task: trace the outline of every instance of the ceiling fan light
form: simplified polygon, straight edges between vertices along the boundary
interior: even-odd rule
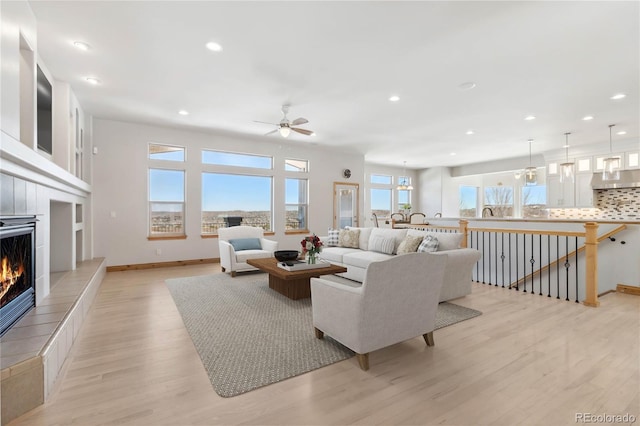
[[[290,135],[291,131],[291,130],[289,127],[283,126],[284,127],[280,127],[279,131],[282,137],[286,138]]]

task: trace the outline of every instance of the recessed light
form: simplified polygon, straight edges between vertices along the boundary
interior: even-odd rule
[[[389,98],[389,101],[394,102],[396,102],[400,100],[399,96],[395,95],[394,95]]]
[[[623,130],[621,131],[619,131],[615,134],[619,135],[623,135],[627,134],[627,132]]]
[[[593,120],[594,117],[590,115],[588,115],[582,118],[583,121],[588,121]]]
[[[87,43],[79,41],[76,41],[72,43],[77,49],[85,51],[89,50],[92,47]]]
[[[97,85],[101,83],[102,82],[98,79],[93,77],[87,77],[85,80],[91,84],[93,85]]]
[[[457,154],[455,152],[451,152],[450,154],[451,156],[455,156]]]
[[[221,45],[215,42],[208,42],[206,45],[207,48],[212,51],[216,52],[220,52],[223,50]]]
[[[460,84],[458,87],[459,90],[464,90],[462,91],[470,90],[476,87],[476,83],[472,82],[467,82]]]
[[[524,119],[528,121],[535,120],[536,118],[536,117],[532,115],[529,115],[524,118]]]
[[[474,131],[473,130],[469,130],[465,133],[468,135],[473,135],[474,133]]]
[[[183,115],[184,116],[189,115],[189,112],[185,110],[179,110],[178,113],[179,115]]]
[[[619,93],[614,95],[609,99],[616,100],[622,99],[626,97],[626,95],[622,93]]]
[[[313,131],[310,135],[310,136],[315,137],[316,135],[315,131],[314,133]]]

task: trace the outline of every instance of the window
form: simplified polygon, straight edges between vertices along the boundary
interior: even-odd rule
[[[513,188],[504,186],[491,186],[484,188],[484,206],[490,208],[494,216],[499,217],[513,217]]]
[[[151,237],[174,236],[180,236],[184,235],[185,200],[185,172],[182,170],[172,170],[149,168],[149,234]]]
[[[272,230],[272,176],[257,176],[234,174],[210,173],[204,172],[202,176],[202,215],[201,230],[202,234],[217,234],[217,230],[222,227],[238,224],[263,228],[266,232]]]
[[[459,216],[472,218],[477,217],[478,195],[478,187],[461,185],[459,195]]]
[[[371,211],[376,214],[378,218],[389,218],[391,214],[392,202],[392,189],[387,189],[371,188]]]
[[[185,148],[177,146],[149,143],[149,159],[154,160],[162,160],[184,162],[185,160]]]
[[[309,161],[305,160],[285,159],[285,171],[300,172],[308,172],[308,162]]]
[[[392,178],[391,176],[383,175],[372,174],[370,178],[370,183],[375,184],[385,184],[389,185],[392,184]]]
[[[397,190],[397,197],[398,210],[407,210],[411,208],[406,206],[411,206],[411,191],[409,190]]]
[[[539,217],[543,209],[546,209],[546,185],[538,185],[536,186],[524,186],[522,189],[522,218],[533,217]]]
[[[203,150],[202,153],[202,163],[225,166],[242,167],[262,169],[272,169],[273,162],[271,157],[247,154],[232,153],[219,151]]]
[[[300,230],[308,230],[308,181],[304,179],[285,178],[285,208],[286,212],[285,231]]]

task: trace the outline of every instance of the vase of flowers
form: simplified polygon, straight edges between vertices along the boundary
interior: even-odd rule
[[[319,237],[314,234],[306,237],[301,241],[302,250],[303,254],[305,254],[307,258],[307,263],[312,264],[316,263],[317,254],[321,252],[323,244]]]

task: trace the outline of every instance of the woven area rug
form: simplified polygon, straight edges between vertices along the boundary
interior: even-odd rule
[[[166,280],[167,285],[203,363],[216,393],[223,397],[232,397],[348,358],[354,355],[352,351],[327,336],[322,340],[316,339],[313,331],[311,305],[311,299],[291,300],[268,288],[267,274],[245,274],[232,278],[223,273],[213,275]],[[448,303],[441,303],[438,310],[437,329],[480,315],[479,311]]]

